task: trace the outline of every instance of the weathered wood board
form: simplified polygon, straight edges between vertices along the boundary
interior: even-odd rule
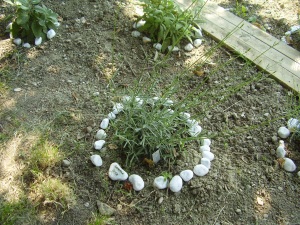
[[[272,76],[283,84],[289,87],[295,91],[300,92],[300,52],[294,49],[277,39],[246,21],[232,14],[214,3],[208,1],[203,8],[201,12],[201,17],[204,21],[200,25],[204,31],[208,33],[216,39],[220,41],[224,41],[225,46],[243,55],[265,71],[269,72]],[[192,0],[176,0],[184,9],[188,7],[192,4]]]

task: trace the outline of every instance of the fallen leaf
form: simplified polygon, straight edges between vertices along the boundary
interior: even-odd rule
[[[118,148],[118,146],[114,144],[109,144],[108,147],[110,150],[117,150]]]
[[[205,71],[203,70],[194,70],[193,73],[198,76],[203,76],[205,73]]]
[[[149,167],[153,167],[154,165],[154,161],[150,159],[146,158],[144,158],[143,162],[149,166]]]

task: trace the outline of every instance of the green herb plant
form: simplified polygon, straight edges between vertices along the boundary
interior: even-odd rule
[[[197,124],[196,120],[190,118],[184,113],[187,108],[180,104],[172,103],[167,97],[154,97],[154,98],[146,96],[142,97],[137,97],[133,95],[130,96],[126,96],[123,100],[123,111],[119,113],[116,119],[111,122],[113,130],[114,128],[113,140],[120,148],[126,159],[126,165],[129,166],[143,160],[143,158],[148,158],[152,159],[152,154],[159,150],[161,158],[166,161],[174,162],[178,156],[182,154],[185,150],[186,144],[192,141],[199,140],[201,139],[201,135],[190,135],[190,128]]]
[[[242,18],[246,18],[248,10],[247,9],[242,3],[239,2],[241,1],[236,0],[235,14],[240,17]]]
[[[41,0],[4,0],[5,2],[10,4],[15,7],[15,12],[12,23],[8,27],[12,38],[19,38],[28,43],[34,43],[34,40],[40,38],[44,41],[47,39],[47,32],[50,30],[56,31],[56,30],[59,25],[58,19],[58,15],[50,9],[48,9],[45,5],[41,4]]]
[[[197,7],[198,10],[193,12],[189,9],[183,10],[172,0],[141,0],[145,3],[142,4],[144,13],[144,15],[137,18],[137,22],[141,21],[145,21],[145,25],[138,27],[138,30],[148,34],[154,43],[162,43],[162,53],[170,46],[176,46],[182,39],[186,39],[192,43],[192,38],[194,34],[193,30],[201,28],[196,23],[200,21],[196,17],[199,13],[202,7]]]

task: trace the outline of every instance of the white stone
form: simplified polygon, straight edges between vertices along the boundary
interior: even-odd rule
[[[56,32],[52,29],[50,29],[47,33],[47,37],[48,39],[52,39],[56,34]]]
[[[17,38],[13,40],[13,43],[17,45],[21,45],[22,41],[20,38]]]
[[[284,169],[289,172],[292,172],[296,170],[296,166],[294,162],[292,162],[294,161],[288,158],[282,158],[284,159],[283,166]]]
[[[170,99],[165,99],[163,103],[164,106],[172,106],[173,105],[173,101]]]
[[[195,33],[195,38],[202,38],[203,37],[201,29],[194,28],[196,29],[194,29]]]
[[[176,46],[172,47],[174,46],[168,46],[168,50],[174,52],[180,51],[178,50],[180,49]]]
[[[61,25],[59,22],[55,22],[54,24],[57,28],[58,27]]]
[[[205,176],[209,171],[209,169],[205,166],[201,164],[199,164],[195,166],[193,170],[194,174],[198,176]]]
[[[211,165],[211,163],[209,159],[207,158],[201,158],[201,164],[205,166],[209,169],[210,169]]]
[[[119,113],[123,111],[124,107],[122,103],[116,103],[115,105],[114,103],[113,109],[113,113],[117,115]]]
[[[14,88],[14,92],[19,92],[23,90],[20,88]]]
[[[296,31],[300,30],[300,25],[294,25],[296,26],[292,26],[290,29],[291,33],[295,33]]]
[[[279,146],[276,150],[276,156],[279,158],[284,158],[286,154],[286,152],[284,148],[285,147]]]
[[[133,31],[131,34],[132,36],[138,38],[136,37],[140,37],[141,33],[138,31]]]
[[[106,132],[102,129],[101,129],[97,131],[95,138],[98,140],[104,140],[107,136]]]
[[[158,163],[159,162],[161,158],[160,155],[160,151],[158,150],[156,151],[152,154],[152,159],[154,163]]]
[[[202,44],[202,40],[200,39],[195,39],[193,42],[193,44],[196,48],[200,46]]]
[[[135,191],[139,191],[143,189],[144,187],[144,182],[142,178],[139,175],[133,174],[131,175],[130,175],[128,179],[131,183],[133,187],[133,188]]]
[[[214,160],[214,154],[212,152],[208,151],[203,151],[202,153],[202,157],[207,159],[211,161]]]
[[[286,138],[290,135],[290,132],[288,128],[284,127],[280,127],[278,130],[278,134],[281,138],[285,139]]]
[[[186,121],[189,127],[197,126],[198,124],[198,122],[194,119],[187,119],[187,121]]]
[[[207,138],[203,138],[205,139],[202,139],[201,143],[204,147],[205,145],[210,146],[211,144],[211,140]]]
[[[192,126],[189,130],[189,134],[193,137],[196,137],[201,133],[202,129],[200,125],[196,125]]]
[[[116,118],[116,114],[115,114],[112,112],[111,111],[108,115],[108,119],[111,120],[117,119]]]
[[[203,145],[202,147],[201,145],[199,149],[202,154],[203,154],[204,151],[206,151],[210,152],[210,146],[206,145]]]
[[[109,170],[108,174],[110,178],[111,179],[115,181],[123,181],[127,179],[128,177],[128,176],[127,172],[124,171],[118,163],[115,162],[111,164]]]
[[[154,179],[153,186],[159,189],[164,189],[168,187],[168,179],[164,178],[166,177],[160,176],[158,177],[157,177]]]
[[[109,124],[109,120],[110,119],[106,118],[104,119],[103,119],[100,125],[100,128],[105,129],[107,129]]]
[[[171,115],[174,114],[174,110],[170,109],[167,109],[167,113]]]
[[[288,120],[287,124],[288,130],[289,128],[290,132],[294,132],[298,129],[300,129],[300,123],[298,119],[292,118]]]
[[[97,150],[101,150],[105,143],[105,141],[103,140],[99,140],[94,143],[94,148]]]
[[[25,43],[24,42],[23,47],[28,48],[32,47],[31,46],[29,43]]]
[[[101,157],[98,155],[92,155],[90,158],[91,162],[97,167],[98,167],[102,166],[103,162]]]
[[[155,43],[153,46],[156,50],[160,51],[162,49],[162,45],[160,43]]]
[[[181,172],[180,175],[182,179],[186,182],[190,181],[193,177],[193,171],[191,170],[185,170]]]
[[[181,118],[185,119],[189,119],[191,117],[190,113],[185,112],[181,112],[180,114]]]
[[[182,188],[183,184],[183,180],[182,179],[179,175],[175,175],[171,180],[169,184],[169,187],[171,191],[177,193],[175,192],[179,192]]]
[[[142,20],[138,21],[136,24],[136,28],[137,28],[141,27],[145,25],[146,21]]]
[[[135,100],[139,106],[142,106],[144,101],[142,101],[144,100],[138,97],[135,97]]]
[[[35,45],[38,46],[42,43],[42,37],[38,37],[40,38],[35,38]]]
[[[189,52],[193,50],[194,47],[193,46],[191,43],[188,43],[184,48],[185,50]]]
[[[143,39],[143,43],[146,43],[144,44],[149,43],[151,42],[151,39],[147,37],[143,37],[142,41]]]

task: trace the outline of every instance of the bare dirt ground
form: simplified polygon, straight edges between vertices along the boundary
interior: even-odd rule
[[[41,46],[27,50],[13,46],[5,35],[1,36],[0,83],[0,207],[20,203],[22,208],[34,209],[30,211],[15,209],[11,212],[14,222],[2,215],[0,224],[102,224],[91,222],[98,213],[97,200],[107,204],[117,211],[102,223],[121,224],[295,224],[300,224],[299,184],[298,169],[292,173],[285,172],[277,163],[275,153],[279,139],[277,131],[280,126],[285,126],[291,115],[292,108],[299,103],[292,92],[240,57],[222,48],[217,49],[201,67],[209,81],[203,83],[203,77],[193,74],[194,66],[189,66],[218,43],[204,35],[204,44],[190,53],[172,54],[166,62],[158,65],[153,60],[156,51],[149,45],[131,36],[132,26],[136,13],[136,1],[77,0],[63,1],[46,0],[45,4],[60,15],[62,24],[56,37]],[[166,170],[175,175],[184,169],[192,169],[196,160],[202,158],[195,145],[188,146],[186,157],[180,157],[170,169],[162,162],[152,169],[142,163],[130,168],[124,166],[124,160],[109,138],[105,152],[100,153],[104,162],[102,167],[96,169],[90,162],[90,155],[98,152],[93,149],[94,137],[101,121],[111,110],[115,97],[127,92],[142,77],[145,82],[151,82],[151,75],[159,73],[157,91],[162,91],[174,78],[176,74],[182,73],[180,87],[173,100],[183,98],[196,88],[203,94],[201,104],[194,107],[190,113],[198,117],[201,125],[208,134],[213,135],[211,150],[215,155],[210,172],[204,177],[196,177],[186,184],[178,195],[166,190],[156,190],[152,185],[153,179]],[[38,178],[28,169],[31,152],[41,140],[48,140],[72,163],[67,168],[60,162],[43,170],[43,176],[59,179],[73,189],[76,196],[76,204],[66,210],[58,204],[34,201],[40,197],[31,191]],[[111,162],[118,162],[130,174],[137,173],[145,180],[145,188],[140,192],[125,190],[122,182],[113,182],[106,176]],[[270,13],[268,17],[260,16],[277,30],[274,20],[285,18],[287,22],[281,30],[286,31],[286,26],[294,25],[298,1],[283,2],[285,11],[277,10],[278,1],[274,1],[273,7],[267,7],[266,2],[258,2],[255,6]],[[299,142],[289,139],[285,141],[289,150],[288,156],[300,167]],[[6,4],[1,3],[1,17],[11,11]],[[223,7],[233,5],[226,2],[221,2]],[[273,34],[281,36],[280,30]],[[1,22],[1,31],[6,27]],[[107,130],[112,136],[113,130]]]

